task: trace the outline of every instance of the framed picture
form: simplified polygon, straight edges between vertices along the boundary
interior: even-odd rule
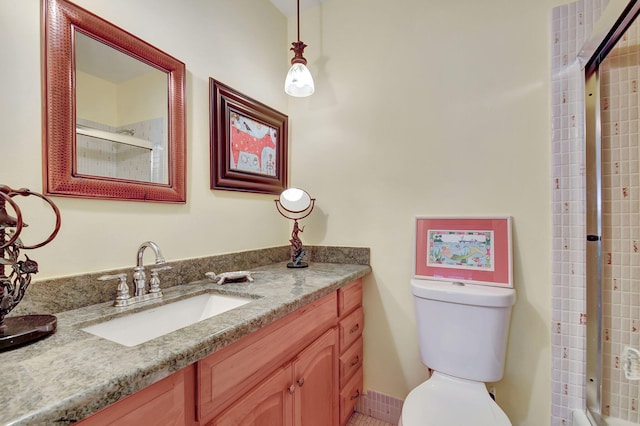
[[[415,263],[414,274],[415,278],[422,278],[509,287],[513,287],[511,234],[511,217],[474,218],[458,217],[417,217],[415,232]]]
[[[211,188],[216,189],[271,194],[279,194],[287,187],[288,155],[287,135],[288,131],[288,117],[272,108],[242,94],[210,77]]]

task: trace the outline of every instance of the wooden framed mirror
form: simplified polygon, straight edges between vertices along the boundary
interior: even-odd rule
[[[184,63],[120,28],[66,0],[43,0],[43,184],[45,194],[56,196],[178,203],[186,202],[186,118],[185,99],[186,73]]]

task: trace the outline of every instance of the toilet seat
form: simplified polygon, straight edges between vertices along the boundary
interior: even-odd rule
[[[405,400],[402,410],[400,425],[405,426],[463,426],[467,425],[482,426],[511,426],[511,423],[506,415],[489,395],[484,383],[467,380],[449,376],[443,373],[434,372],[432,377],[411,391]]]

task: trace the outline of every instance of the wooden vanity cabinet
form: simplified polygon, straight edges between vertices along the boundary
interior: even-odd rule
[[[346,424],[362,391],[362,331],[364,324],[362,306],[362,281],[358,280],[273,322],[162,380],[104,409],[80,422],[84,426],[113,424],[124,425],[154,424],[159,425],[271,426],[329,426]]]
[[[231,405],[219,416],[207,424],[213,426],[272,426],[277,425],[296,426],[323,426],[336,425],[338,421],[337,381],[338,371],[336,362],[337,356],[337,331],[335,326],[301,352],[291,363],[279,368],[260,384]]]
[[[261,383],[231,406],[221,415],[207,424],[223,426],[258,425],[272,425],[293,426],[292,410],[293,406],[289,388],[291,383],[290,367],[280,367]]]
[[[357,280],[338,290],[339,340],[340,362],[340,425],[346,425],[354,410],[357,402],[363,391],[363,341],[362,334],[364,326],[364,313],[362,307],[363,292],[362,287],[362,280]]]
[[[334,327],[308,347],[296,358],[292,365],[293,378],[296,388],[293,394],[294,406],[294,425],[316,425],[320,426],[337,424],[339,413],[338,386],[339,371],[338,358],[338,329]]]
[[[76,423],[83,426],[126,425],[195,425],[195,401],[194,396],[195,384],[194,365],[191,365],[123,399]]]
[[[338,403],[339,363],[337,317],[337,294],[334,292],[312,303],[212,354],[197,363],[197,406],[198,420],[201,424],[220,425],[248,425],[301,424],[334,425],[338,423]],[[252,410],[247,411],[246,407],[260,407]],[[303,420],[303,416],[309,416],[309,420]]]

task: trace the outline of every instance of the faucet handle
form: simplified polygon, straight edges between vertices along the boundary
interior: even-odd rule
[[[119,281],[118,286],[116,292],[116,296],[114,306],[124,306],[122,301],[124,301],[130,298],[129,289],[126,281],[127,277],[127,273],[119,273],[121,274],[99,276],[98,280],[103,281],[114,279],[118,279]]]
[[[150,269],[152,274],[150,280],[149,285],[150,285],[149,289],[149,293],[158,293],[161,291],[160,286],[160,282],[159,278],[158,273],[163,271],[172,269],[173,268],[167,265],[162,267],[154,268]]]

